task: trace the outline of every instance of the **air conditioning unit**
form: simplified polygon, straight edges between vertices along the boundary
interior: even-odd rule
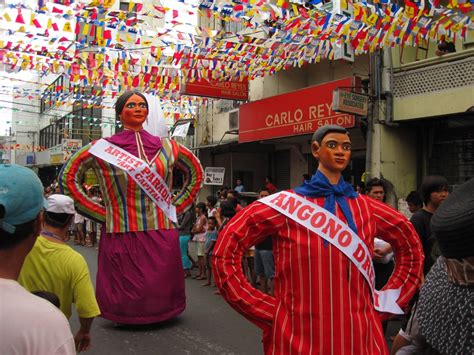
[[[229,111],[229,130],[238,130],[239,128],[239,109],[237,109]]]

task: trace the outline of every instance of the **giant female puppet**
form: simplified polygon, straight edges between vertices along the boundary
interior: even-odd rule
[[[186,148],[173,140],[154,136],[145,131],[142,126],[148,115],[148,102],[141,93],[128,91],[119,97],[115,106],[116,115],[126,127],[123,131],[105,139],[101,139],[84,147],[69,159],[61,172],[60,179],[64,193],[71,196],[81,214],[105,224],[106,234],[101,236],[99,252],[96,288],[97,298],[103,317],[121,324],[145,324],[159,322],[178,315],[185,309],[185,292],[178,233],[173,223],[178,215],[191,205],[201,186],[203,173],[198,159]],[[94,170],[103,195],[104,206],[89,198],[81,188],[85,174],[90,169]],[[184,173],[184,186],[176,195],[171,194],[174,167]]]

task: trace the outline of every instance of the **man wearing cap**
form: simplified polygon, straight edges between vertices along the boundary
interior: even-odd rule
[[[266,354],[388,354],[380,321],[388,318],[390,312],[400,314],[421,283],[423,255],[421,245],[412,226],[404,216],[382,202],[355,193],[351,185],[344,181],[341,173],[349,163],[351,152],[351,140],[346,128],[330,125],[319,128],[313,136],[311,146],[312,154],[319,162],[318,170],[312,178],[294,190],[283,191],[257,201],[235,216],[222,232],[216,244],[213,268],[216,282],[226,300],[237,310],[263,330],[264,349]],[[275,264],[274,297],[265,294],[251,286],[246,280],[241,267],[242,255],[247,248],[272,236]],[[374,246],[374,235],[392,244],[397,260],[393,274],[381,291],[374,290],[374,274],[371,260]]]
[[[67,320],[61,312],[49,302],[28,292],[16,282],[26,256],[32,248],[40,230],[43,218],[42,211],[45,206],[45,201],[43,197],[43,187],[39,179],[30,169],[12,164],[1,164],[0,169],[0,316],[0,354],[75,354],[74,343],[69,324]]]
[[[59,297],[61,310],[68,319],[71,317],[71,306],[74,301],[79,318],[80,328],[74,338],[77,351],[86,351],[90,346],[91,340],[90,331],[93,320],[100,312],[96,299],[87,264],[83,256],[75,251],[65,243],[69,227],[73,220],[75,212],[73,200],[67,196],[55,193],[47,198],[48,206],[45,213],[44,224],[39,236],[32,250],[25,260],[19,278],[19,283],[31,292],[40,290],[54,293]]]

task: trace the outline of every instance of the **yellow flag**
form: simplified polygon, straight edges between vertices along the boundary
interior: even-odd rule
[[[11,22],[11,19],[8,13],[6,11],[3,15],[3,17],[7,22]]]
[[[447,28],[449,28],[447,27],[453,23],[451,20],[450,20],[448,20],[444,25],[445,30]]]
[[[47,29],[51,29],[52,27],[52,20],[53,19],[49,18],[47,24]]]
[[[103,6],[104,8],[108,8],[112,6],[114,4],[115,0],[104,0],[103,2]]]
[[[292,8],[295,15],[295,16],[299,16],[299,14],[298,7],[294,4],[292,4]]]
[[[456,24],[451,27],[451,31],[456,32],[457,32],[462,29],[464,25],[462,24],[464,23],[458,23]]]
[[[128,11],[129,13],[132,12],[135,5],[135,3],[131,1],[130,0],[128,7]]]
[[[63,29],[64,32],[72,32],[71,27],[71,26],[70,22],[66,21],[68,22],[65,22]]]
[[[102,31],[102,26],[97,26],[96,29],[96,36],[98,39],[102,39],[103,38]]]
[[[89,26],[91,25],[87,24],[84,24],[83,31],[82,29],[82,34],[87,36],[89,32]]]
[[[376,23],[378,19],[378,15],[376,13],[372,13],[367,19],[367,24],[371,26],[374,26]]]

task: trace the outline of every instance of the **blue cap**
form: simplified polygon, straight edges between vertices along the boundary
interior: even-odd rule
[[[0,228],[12,235],[15,231],[15,226],[34,220],[40,212],[47,204],[43,196],[43,187],[41,182],[37,175],[30,169],[25,167],[14,164],[0,164],[0,204],[5,208],[5,214],[3,218],[0,218]]]

